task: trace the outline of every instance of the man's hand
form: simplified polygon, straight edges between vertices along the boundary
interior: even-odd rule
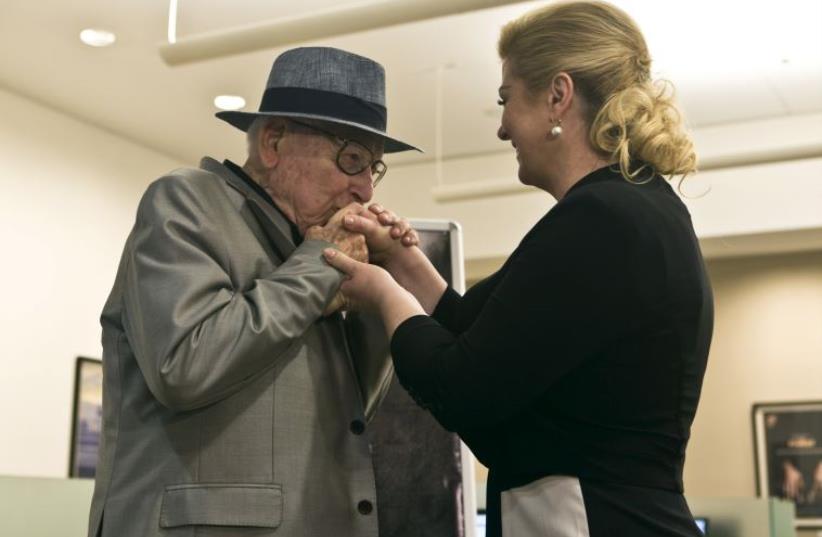
[[[312,226],[306,231],[305,240],[322,240],[333,243],[348,256],[361,262],[368,262],[368,249],[363,234],[348,230],[342,224],[343,219],[346,214],[365,214],[365,209],[359,203],[351,203],[333,215],[324,226]]]
[[[367,212],[363,206],[357,203],[352,203],[335,213],[324,226],[313,226],[306,231],[305,240],[323,240],[334,244],[348,256],[361,262],[368,263],[369,254],[364,235],[345,229],[342,224],[344,216],[348,214],[362,214]],[[325,317],[339,310],[347,308],[348,302],[342,291],[338,291],[323,313]]]

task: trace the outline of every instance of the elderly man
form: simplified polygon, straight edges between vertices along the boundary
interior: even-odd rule
[[[103,438],[90,517],[89,536],[376,536],[375,483],[365,426],[390,381],[392,372],[381,325],[374,318],[336,313],[341,274],[324,262],[321,251],[330,245],[360,259],[368,258],[364,238],[342,229],[341,220],[346,211],[361,213],[386,169],[381,153],[416,149],[385,134],[384,75],[379,63],[337,49],[303,48],[285,52],[275,60],[258,113],[220,112],[217,116],[248,133],[249,157],[244,166],[204,158],[199,169],[178,169],[151,184],[140,203],[135,224],[127,241],[113,289],[103,311],[104,389]],[[387,217],[381,242],[371,240],[372,249],[396,247],[398,237],[411,244],[416,239],[405,223]]]

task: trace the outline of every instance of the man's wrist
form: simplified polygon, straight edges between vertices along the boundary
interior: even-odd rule
[[[321,240],[327,242],[332,242],[326,236],[325,229],[319,226],[312,226],[305,231],[304,240]]]

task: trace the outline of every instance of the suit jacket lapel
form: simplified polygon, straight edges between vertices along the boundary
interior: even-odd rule
[[[284,261],[290,256],[296,247],[291,238],[290,228],[281,214],[269,205],[269,203],[261,199],[259,195],[253,193],[256,197],[247,197],[247,203],[272,245],[278,252]]]
[[[291,236],[291,229],[289,224],[283,216],[266,200],[257,192],[246,184],[242,178],[238,177],[222,164],[211,158],[205,156],[200,163],[201,168],[216,174],[222,178],[233,188],[242,194],[246,200],[246,204],[259,224],[271,244],[283,260],[287,259],[296,248]]]

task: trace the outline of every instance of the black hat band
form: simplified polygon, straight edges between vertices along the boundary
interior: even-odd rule
[[[275,87],[266,89],[261,102],[259,112],[266,113],[281,112],[323,116],[370,127],[381,132],[385,132],[387,121],[387,113],[385,107],[350,96],[334,92],[305,88],[283,87]]]

